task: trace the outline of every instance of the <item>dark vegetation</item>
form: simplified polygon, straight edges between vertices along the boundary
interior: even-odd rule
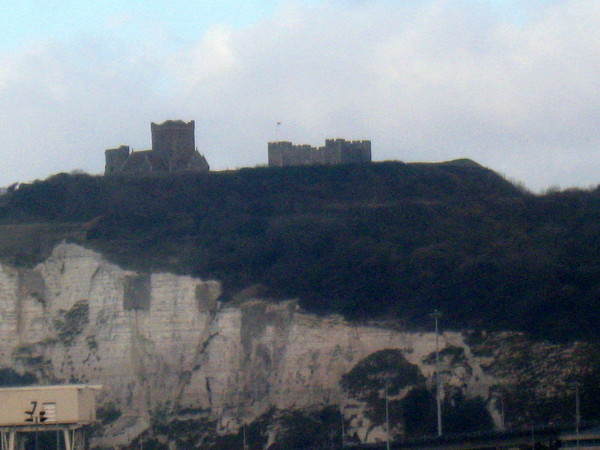
[[[98,420],[105,426],[111,424],[117,420],[121,417],[122,413],[113,402],[108,402],[104,404],[99,406],[96,411]]]
[[[58,332],[58,339],[66,345],[71,345],[76,337],[82,332],[89,320],[89,305],[85,299],[74,304],[72,308],[67,311],[59,310],[59,312],[62,317],[54,320],[54,325]]]
[[[33,385],[38,382],[37,377],[33,374],[26,372],[24,374],[20,374],[12,369],[10,368],[2,368],[0,371],[0,387],[12,387]]]
[[[351,371],[343,376],[341,380],[341,386],[355,397],[361,397],[361,393],[371,394],[378,391],[383,391],[387,388],[388,395],[398,395],[400,391],[410,385],[423,384],[425,380],[421,374],[417,366],[408,362],[400,350],[390,349],[386,349],[373,353],[358,363],[354,367]]]
[[[342,437],[341,423],[342,417],[339,411],[336,407],[329,407],[313,413],[303,413],[299,411],[284,412],[278,418],[278,422],[281,427],[281,431],[277,438],[277,442],[270,446],[268,450],[305,449],[338,448],[341,447]]]
[[[384,426],[386,419],[386,389],[388,398],[388,412],[391,424],[399,422],[404,425],[403,434],[409,438],[436,434],[437,428],[435,393],[427,389],[425,381],[417,366],[408,362],[400,350],[392,349],[384,349],[370,355],[355,365],[351,371],[343,376],[340,383],[342,387],[352,398],[366,402],[364,412],[372,423]],[[442,406],[442,414],[446,432],[450,434],[488,430],[493,429],[493,422],[487,410],[485,401],[480,398],[466,398],[459,389],[447,393]],[[393,399],[403,391],[407,393],[400,399]],[[390,433],[395,434],[393,429]]]
[[[214,431],[217,426],[215,422],[208,419],[199,419],[181,420],[174,418],[161,417],[160,423],[154,423],[152,428],[131,442],[128,449],[140,449],[161,450],[168,447],[170,442],[180,448],[198,448],[218,450],[227,450],[237,448],[244,448],[244,442],[247,449],[262,449],[266,447],[271,432],[276,428],[277,442],[269,446],[269,450],[291,449],[341,448],[341,431],[342,416],[336,407],[327,407],[321,410],[312,412],[269,410],[252,423],[239,428],[236,434],[217,435]]]
[[[155,423],[152,428],[131,442],[128,448],[159,450],[167,448],[169,442],[175,444],[179,448],[209,448],[214,450],[221,449],[243,448],[244,441],[248,449],[264,449],[268,441],[268,435],[276,429],[277,441],[269,446],[269,450],[298,449],[319,449],[342,448],[342,421],[345,427],[343,441],[347,447],[360,443],[357,436],[348,432],[350,419],[341,415],[338,407],[329,406],[317,411],[284,411],[273,409],[266,412],[254,422],[238,430],[236,434],[215,435],[216,423],[207,419],[195,420],[163,419],[163,423]],[[396,435],[393,439],[434,436],[436,432],[436,408],[434,395],[424,388],[415,388],[403,400],[391,402],[389,406],[390,423],[404,422],[404,432]],[[481,398],[468,399],[458,395],[450,397],[443,405],[443,418],[446,425],[445,432],[450,434],[490,430],[493,426],[490,416],[485,407],[485,403]],[[382,426],[385,422],[385,406],[382,401],[377,405],[378,417],[372,417],[374,426]]]
[[[392,318],[402,327],[432,327],[428,313],[437,307],[444,312],[443,327],[482,329],[512,329],[555,340],[598,339],[600,314],[600,190],[572,190],[539,195],[528,194],[489,170],[468,162],[437,164],[407,164],[391,162],[352,166],[263,168],[197,175],[120,178],[61,174],[14,189],[0,199],[0,256],[26,266],[45,256],[52,244],[65,237],[104,252],[110,259],[126,267],[145,270],[167,270],[222,280],[228,296],[252,284],[263,284],[272,298],[299,297],[304,308],[317,313],[340,313],[349,319]]]

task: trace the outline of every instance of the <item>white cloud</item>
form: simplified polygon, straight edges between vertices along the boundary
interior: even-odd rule
[[[303,143],[320,144],[325,137],[372,138],[375,159],[436,160],[469,157],[537,189],[552,185],[587,185],[600,183],[600,93],[596,87],[600,65],[600,3],[589,1],[524,2],[523,10],[509,15],[488,3],[438,1],[404,2],[373,0],[359,2],[335,1],[309,6],[298,3],[287,3],[272,18],[245,28],[212,27],[199,42],[183,46],[163,32],[155,43],[148,35],[135,42],[111,42],[110,36],[44,46],[27,54],[6,56],[0,72],[0,156],[13,167],[0,174],[0,185],[79,167],[94,172],[102,172],[104,148],[125,143],[138,148],[150,145],[149,122],[171,118],[196,119],[198,145],[215,169],[266,163],[266,141],[275,138],[275,122],[283,121],[279,137]]]

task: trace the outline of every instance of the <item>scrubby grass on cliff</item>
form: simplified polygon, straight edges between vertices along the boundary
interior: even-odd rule
[[[53,247],[62,240],[67,239],[71,241],[82,242],[85,235],[82,225],[75,223],[20,223],[16,224],[0,224],[0,260],[21,266],[33,266],[49,255]]]
[[[97,177],[62,174],[23,186],[4,197],[0,210],[0,223],[19,229],[30,222],[86,224],[87,244],[123,266],[145,270],[166,270],[222,280],[229,294],[256,282],[268,287],[274,298],[299,297],[305,309],[320,313],[340,313],[349,318],[392,317],[405,326],[431,326],[427,313],[437,307],[444,312],[444,327],[514,329],[553,339],[600,338],[600,219],[600,191],[567,191],[534,197],[492,172],[469,161],[451,164],[418,164],[382,163],[350,166],[262,168],[198,175],[139,177]]]

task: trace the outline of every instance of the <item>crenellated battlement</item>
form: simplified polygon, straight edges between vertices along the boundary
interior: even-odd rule
[[[325,146],[319,147],[313,147],[309,145],[295,145],[287,141],[268,142],[268,163],[270,167],[275,167],[299,165],[323,165],[344,164],[363,163],[371,161],[371,140],[360,140],[348,141],[339,138],[335,139],[325,139]]]

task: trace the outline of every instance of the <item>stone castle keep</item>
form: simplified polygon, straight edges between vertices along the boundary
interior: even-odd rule
[[[143,151],[131,151],[128,145],[113,149],[106,149],[105,154],[106,161],[105,170],[105,175],[122,174],[149,173],[183,172],[187,171],[196,172],[209,172],[209,166],[204,156],[199,153],[195,147],[195,124],[193,120],[187,123],[180,120],[170,120],[160,124],[151,123],[152,149]]]
[[[371,141],[367,140],[355,141],[347,141],[343,139],[327,139],[323,147],[313,147],[309,145],[294,145],[290,142],[285,141],[273,142],[268,142],[268,165],[271,167],[276,167],[298,165],[320,165],[347,164],[371,162]]]

